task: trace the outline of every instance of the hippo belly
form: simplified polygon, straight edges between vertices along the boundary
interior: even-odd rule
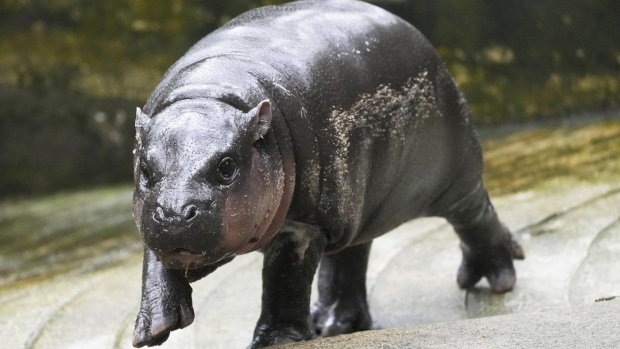
[[[420,215],[445,217],[461,239],[463,258],[456,281],[463,289],[474,285],[485,276],[495,293],[510,291],[516,280],[512,259],[523,258],[523,251],[497,217],[482,181],[482,153],[465,101],[431,44],[410,23],[374,6],[354,0],[302,1],[257,9],[243,14],[198,42],[169,69],[136,118],[134,217],[145,244],[142,305],[136,323],[134,346],[157,345],[166,340],[170,331],[190,325],[194,320],[189,283],[204,277],[235,256],[257,250],[265,254],[263,274],[263,304],[251,348],[369,329],[372,323],[366,300],[365,276],[372,239]],[[319,300],[310,308],[310,285],[319,267]]]

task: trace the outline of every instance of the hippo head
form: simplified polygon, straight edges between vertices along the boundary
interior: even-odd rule
[[[265,99],[247,113],[215,99],[177,101],[151,118],[138,109],[136,120],[136,148],[134,158],[134,218],[147,248],[154,252],[168,269],[193,269],[260,248],[268,238],[274,216],[280,205],[283,193],[284,174],[280,155],[271,126],[272,111],[270,101]]]

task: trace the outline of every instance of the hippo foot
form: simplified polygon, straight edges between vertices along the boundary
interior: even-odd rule
[[[499,294],[511,291],[516,281],[516,273],[513,264],[513,259],[524,259],[523,249],[516,241],[510,240],[509,242],[490,248],[488,247],[483,251],[474,252],[466,246],[461,245],[463,252],[463,259],[457,274],[457,283],[463,290],[474,286],[482,277],[486,277],[490,285],[493,292]]]
[[[251,344],[246,348],[249,349],[261,348],[274,345],[278,345],[314,339],[317,337],[311,327],[311,323],[308,321],[306,326],[289,326],[267,325],[258,325],[255,331],[254,338]]]
[[[321,301],[317,301],[312,308],[312,312],[316,333],[324,337],[351,333],[370,329],[372,322],[367,303],[364,299],[341,299],[331,304],[325,304]]]
[[[171,331],[189,326],[194,321],[194,314],[191,297],[192,289],[186,281],[185,283],[175,283],[173,289],[154,289],[143,296],[139,313],[136,320],[133,338],[133,346],[138,348],[145,346],[156,346],[160,345],[167,340]]]

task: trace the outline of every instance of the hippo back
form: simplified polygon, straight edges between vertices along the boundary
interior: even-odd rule
[[[288,215],[289,219],[321,226],[329,232],[330,240],[329,249],[336,250],[353,242],[364,242],[407,220],[423,214],[463,167],[478,169],[480,165],[479,146],[468,122],[468,113],[460,94],[432,46],[414,27],[397,17],[372,5],[352,0],[301,1],[249,11],[209,35],[199,42],[169,70],[145,106],[145,111],[152,115],[178,100],[190,98],[217,98],[245,111],[266,96],[275,102],[276,117],[282,119],[290,133],[296,168],[295,192]]]

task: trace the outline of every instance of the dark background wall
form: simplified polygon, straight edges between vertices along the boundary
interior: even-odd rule
[[[285,2],[277,0],[113,0],[99,1],[77,0],[0,0],[0,198],[131,181],[131,152],[135,107],[142,105],[167,68],[197,40],[238,14],[254,7]],[[372,2],[405,18],[421,30],[437,48],[468,98],[477,124],[491,124],[563,117],[569,114],[614,109],[620,107],[620,33],[617,29],[617,20],[620,16],[620,2],[613,0],[376,0]]]

